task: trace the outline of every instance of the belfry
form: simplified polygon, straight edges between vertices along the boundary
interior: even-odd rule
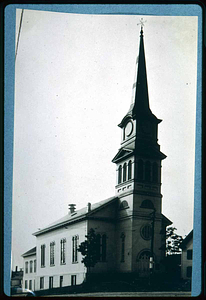
[[[167,157],[161,152],[158,142],[158,125],[161,121],[150,111],[147,79],[146,64],[144,48],[143,26],[141,26],[140,36],[139,53],[137,61],[137,72],[136,81],[133,86],[133,98],[129,110],[123,118],[118,126],[122,129],[122,136],[121,147],[112,162],[116,164],[117,180],[115,190],[116,195],[119,199],[119,209],[118,218],[124,233],[126,227],[130,233],[128,242],[132,245],[131,254],[131,272],[135,272],[142,273],[142,276],[147,275],[149,266],[148,262],[151,256],[155,261],[156,269],[160,268],[161,260],[164,255],[161,249],[161,244],[164,243],[165,237],[163,233],[167,225],[172,223],[162,215],[161,174],[161,161]],[[145,265],[138,263],[142,260]]]

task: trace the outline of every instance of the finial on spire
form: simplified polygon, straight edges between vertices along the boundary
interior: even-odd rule
[[[141,35],[139,36],[143,36],[143,28],[144,24],[147,20],[144,21],[142,17],[140,20],[140,23],[136,24],[138,25],[136,26],[141,25],[141,29],[140,33]]]

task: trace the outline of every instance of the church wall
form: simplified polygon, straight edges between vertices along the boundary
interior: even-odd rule
[[[141,217],[137,218],[134,218],[133,225],[133,232],[132,241],[133,245],[132,252],[133,252],[132,259],[133,271],[135,272],[139,272],[139,264],[138,260],[140,255],[142,251],[147,250],[151,251],[151,238],[149,239],[145,239],[142,234],[142,230],[144,226],[152,223],[152,219],[139,218]],[[160,263],[163,258],[164,253],[163,252],[163,251],[159,249],[162,245],[162,235],[161,233],[162,223],[161,219],[155,219],[154,228],[154,237],[153,248],[155,264],[156,271],[158,271],[160,267]],[[149,267],[149,263],[148,261],[148,265]]]
[[[143,214],[144,212],[146,213],[148,212],[149,213],[153,212],[153,209],[143,208],[141,208],[142,202],[145,200],[150,200],[155,208],[157,213],[161,213],[161,204],[162,200],[161,197],[156,196],[155,198],[154,196],[149,194],[149,195],[134,194],[134,211],[141,211]]]
[[[117,206],[117,203],[115,202],[113,203],[112,203],[103,208],[102,208],[98,211],[96,211],[96,212],[92,214],[92,216],[106,218],[115,218]]]
[[[78,251],[78,259],[76,263],[72,263],[72,237],[78,235],[78,244],[85,240],[85,236],[87,233],[87,228],[86,221],[82,221],[71,225],[65,226],[62,228],[51,231],[41,235],[37,236],[37,281],[36,285],[38,290],[40,289],[40,277],[44,277],[44,285],[43,289],[49,289],[49,277],[53,277],[53,287],[60,287],[60,276],[63,276],[62,286],[66,286],[71,285],[71,275],[76,275],[76,284],[82,283],[84,276],[85,269],[83,263],[81,263],[82,257]],[[60,243],[61,239],[66,239],[65,254],[65,264],[60,264]],[[54,260],[54,265],[50,266],[50,243],[55,241]],[[41,245],[45,245],[45,267],[41,267]]]
[[[88,220],[88,232],[90,228],[94,228],[95,232],[100,234],[101,235],[106,234],[107,239],[106,240],[106,261],[104,262],[98,262],[91,270],[91,272],[96,273],[100,272],[101,273],[115,270],[115,265],[116,255],[115,251],[116,246],[115,237],[115,225],[114,223],[98,220]]]
[[[131,272],[132,268],[132,218],[130,217],[128,218],[119,220],[116,225],[116,253],[116,270],[119,272]]]

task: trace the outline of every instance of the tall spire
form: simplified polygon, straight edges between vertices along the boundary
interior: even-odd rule
[[[151,113],[149,106],[149,102],[148,89],[147,82],[146,65],[144,48],[143,31],[143,27],[141,24],[140,39],[139,53],[138,68],[137,72],[136,89],[135,95],[134,106],[132,112],[133,117],[140,114],[144,113]]]
[[[128,112],[119,125],[121,128],[123,125],[124,121],[127,116],[132,116],[133,119],[138,119],[147,118],[152,119],[158,123],[162,120],[158,120],[155,115],[153,115],[150,109],[149,104],[149,99],[148,90],[147,79],[146,64],[144,47],[143,30],[143,22],[144,21],[140,20],[141,28],[140,35],[139,54],[137,62],[138,66],[137,67],[137,74],[136,81],[133,86],[135,90],[134,97],[129,110]]]

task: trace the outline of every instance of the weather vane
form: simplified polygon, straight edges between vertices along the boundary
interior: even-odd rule
[[[139,25],[141,25],[141,35],[143,32],[143,27],[145,22],[146,24],[147,20],[144,20],[142,17],[140,20],[140,23],[137,23],[137,27]]]

